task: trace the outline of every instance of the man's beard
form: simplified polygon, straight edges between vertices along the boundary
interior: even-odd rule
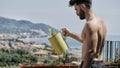
[[[82,20],[85,19],[85,13],[81,8],[79,14],[80,14],[79,18]]]

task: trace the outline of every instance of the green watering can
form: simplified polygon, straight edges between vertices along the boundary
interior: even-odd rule
[[[59,33],[55,33],[52,28],[51,30],[50,28],[51,35],[50,39],[49,37],[48,39],[51,44],[53,48],[53,52],[57,54],[58,55],[62,54],[62,53],[66,52],[67,49],[68,51],[68,47],[60,32]]]

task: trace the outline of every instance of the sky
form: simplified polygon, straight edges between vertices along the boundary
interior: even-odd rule
[[[77,16],[75,12],[74,7],[69,7],[68,4],[69,0],[0,0],[0,16],[2,17],[14,19],[19,20],[26,20],[30,21],[34,23],[44,23],[48,25],[52,26],[59,30],[61,30],[61,28],[66,27],[73,32],[80,33],[81,33],[82,30],[84,26],[85,22],[85,20],[80,20],[78,16]],[[120,0],[93,0],[93,9],[96,15],[100,17],[105,21],[107,28],[107,34],[110,35],[120,35],[120,4],[119,6]]]

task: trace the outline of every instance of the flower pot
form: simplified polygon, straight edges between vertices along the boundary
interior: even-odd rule
[[[106,67],[107,68],[120,68],[120,64],[118,63],[113,63],[115,62],[109,63],[111,62],[106,62],[104,63]]]
[[[37,64],[35,64],[30,66],[24,65],[23,65],[19,68],[78,68],[78,65],[73,64],[69,63],[65,63],[67,64],[62,64],[55,66],[48,66],[41,64],[43,65],[40,64],[35,65]]]

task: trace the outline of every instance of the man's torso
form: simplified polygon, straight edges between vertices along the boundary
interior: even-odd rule
[[[102,49],[104,45],[105,38],[106,34],[106,28],[104,22],[100,19],[96,17],[95,19],[91,20],[91,21],[86,23],[84,29],[83,28],[83,33],[82,33],[84,37],[83,41],[82,56],[82,60],[83,62],[85,58],[86,60],[87,55],[89,54],[91,49],[94,48],[93,50],[97,52],[98,56],[99,57],[95,57],[94,60],[102,60],[102,56],[101,55]],[[99,51],[96,50],[99,49]],[[94,44],[93,42],[94,40]]]

